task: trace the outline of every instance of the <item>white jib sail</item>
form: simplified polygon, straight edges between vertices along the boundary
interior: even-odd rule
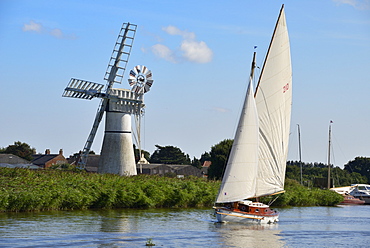
[[[246,96],[236,132],[234,140],[226,168],[218,195],[215,203],[221,203],[237,201],[255,196],[256,181],[258,162],[258,116],[254,97],[252,79],[250,79]]]
[[[292,73],[289,40],[284,10],[282,7],[275,29],[265,61],[256,91],[255,99],[259,118],[260,143],[259,156],[259,164],[256,197],[271,194],[284,190],[284,185],[290,126],[290,122],[292,98]]]

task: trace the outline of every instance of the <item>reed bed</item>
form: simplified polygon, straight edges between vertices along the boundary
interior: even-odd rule
[[[90,209],[97,208],[149,208],[172,207],[205,207],[212,206],[219,187],[219,182],[193,177],[182,179],[156,176],[142,175],[127,177],[109,174],[101,174],[55,170],[37,170],[4,168],[0,168],[0,211],[27,211],[50,210]]]
[[[93,209],[128,208],[158,208],[181,207],[212,207],[220,185],[220,181],[215,181],[194,177],[190,177],[182,179],[149,175],[141,175],[126,177],[110,174],[98,174],[79,171],[47,170],[37,170],[4,168],[0,168],[0,211],[31,211],[54,210]],[[294,180],[286,179],[286,193],[280,195],[278,199],[273,203],[273,207],[290,206],[334,206],[343,200],[343,196],[328,190],[312,189],[302,186]],[[268,203],[273,197],[262,197],[261,201]]]

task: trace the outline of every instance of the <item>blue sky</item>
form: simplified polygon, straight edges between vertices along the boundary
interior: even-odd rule
[[[168,1],[127,1],[123,0],[83,1],[0,0],[0,82],[1,86],[0,97],[0,147],[5,147],[17,141],[26,142],[42,153],[48,148],[55,154],[62,148],[66,157],[82,149],[92,126],[99,100],[85,100],[66,98],[61,96],[71,77],[105,84],[103,77],[116,39],[123,22],[129,22],[139,25],[127,69],[143,64],[153,71],[154,83],[150,91],[145,95],[146,113],[143,123],[143,148],[152,154],[156,144],[176,146],[189,155],[198,158],[221,140],[233,137],[246,88],[253,49],[257,45],[257,62],[261,66],[281,6],[284,2],[290,38],[293,69],[293,105],[289,160],[298,160],[297,123],[301,127],[302,160],[306,162],[327,162],[329,121],[333,120],[333,155],[331,161],[337,166],[341,166],[358,156],[370,156],[370,72],[370,0],[252,1]],[[100,153],[104,127],[103,121],[92,148],[96,153]],[[129,88],[126,75],[122,84],[114,87]]]

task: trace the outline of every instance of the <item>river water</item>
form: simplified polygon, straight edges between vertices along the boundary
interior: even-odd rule
[[[211,209],[189,209],[109,210],[58,211],[53,211],[29,213],[0,213],[0,247],[146,247],[146,242],[151,242],[157,247],[316,247],[370,247],[370,204],[360,206],[324,207],[298,207],[277,209],[281,212],[279,224],[265,225],[255,225],[224,224],[216,223]]]

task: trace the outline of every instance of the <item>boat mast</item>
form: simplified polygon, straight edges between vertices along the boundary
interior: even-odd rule
[[[300,167],[300,182],[302,186],[302,166],[301,151],[301,141],[300,132],[300,128],[299,124],[297,124],[298,128],[298,133],[299,149],[299,155],[300,161],[299,159]]]
[[[253,57],[251,68],[250,78],[250,82],[252,82],[254,75],[255,63],[256,65],[255,60],[256,56],[256,52],[254,52]]]
[[[328,152],[328,180],[327,189],[330,189],[331,186],[330,181],[331,181],[330,178],[331,177],[330,174],[330,156],[331,140],[331,125],[332,121],[330,121],[329,128],[329,137]]]
[[[250,78],[250,82],[253,82],[254,73],[255,65],[256,52],[254,50],[253,57],[251,68]],[[256,196],[256,201],[259,202],[259,198],[257,197]]]

